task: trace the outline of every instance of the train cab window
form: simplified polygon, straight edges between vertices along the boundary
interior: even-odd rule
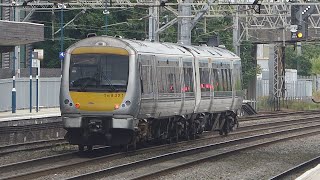
[[[69,75],[70,73],[69,84],[69,89],[72,91],[88,91],[94,92],[98,91],[119,92],[126,92],[128,80],[129,70],[129,60],[128,56],[121,55],[103,54],[77,54],[71,56],[70,68]]]

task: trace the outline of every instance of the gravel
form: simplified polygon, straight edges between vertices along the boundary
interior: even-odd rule
[[[201,142],[195,142],[191,144],[187,145],[175,146],[171,148],[168,147],[164,149],[160,150],[154,151],[151,153],[142,153],[135,155],[130,155],[125,158],[122,158],[106,162],[102,162],[96,163],[93,165],[91,164],[87,166],[84,165],[83,167],[69,171],[64,172],[54,175],[49,175],[44,178],[49,179],[59,179],[72,176],[78,174],[87,173],[103,169],[104,168],[108,168],[130,162],[136,161],[150,157],[176,151],[193,147],[196,147],[202,145],[206,145],[211,143],[220,142],[232,139],[239,138],[240,136],[228,136],[226,137],[222,136],[224,137],[215,138]],[[245,135],[240,135],[243,137],[245,137],[249,135],[247,134]],[[121,177],[117,176],[115,177],[119,178]]]
[[[33,151],[26,151],[10,153],[4,156],[1,156],[0,159],[0,166],[13,163],[30,160],[33,159],[45,157],[54,155],[61,154],[69,152],[73,152],[77,150],[78,148],[77,146],[69,145],[62,145],[64,146],[59,146],[46,149],[37,150]]]
[[[247,151],[213,163],[203,163],[199,166],[194,166],[184,171],[177,171],[179,172],[160,178],[163,179],[219,179],[264,179],[277,174],[293,166],[291,160],[280,160],[282,155],[281,151],[290,152],[297,158],[303,153],[303,157],[305,157],[306,150],[300,150],[306,146],[306,144],[301,143],[298,145],[303,145],[302,147],[296,146],[294,142],[287,146],[291,150],[286,149],[278,150],[273,148],[277,145],[272,145],[272,148],[263,148],[251,151]],[[153,156],[157,154],[162,154],[180,149],[184,149],[201,145],[229,140],[249,135],[231,135],[226,137],[225,136],[217,137],[207,141],[190,145],[185,145],[172,148],[168,148],[160,152],[146,153],[115,160],[109,162],[85,167],[69,172],[47,176],[48,179],[61,179],[75,174],[95,171],[99,169],[113,166],[142,159]],[[75,146],[65,146],[54,149],[49,149],[36,151],[13,153],[0,158],[0,165],[12,163],[47,156],[73,151],[78,148]],[[246,125],[259,123],[272,122],[291,119],[297,119],[298,117],[289,117],[275,118],[264,120],[258,120],[255,122],[245,121],[247,122],[240,122],[240,126],[244,124]],[[317,139],[314,137],[313,144],[310,140],[310,148],[316,145]],[[308,159],[300,158],[298,163],[303,162]],[[317,156],[313,154],[306,153],[312,157]],[[285,153],[285,157],[291,159],[291,155],[288,157]],[[272,170],[273,174],[269,175],[268,174]],[[284,142],[282,144],[286,144],[289,142]],[[278,169],[277,173],[273,171]],[[294,148],[296,151],[291,152]],[[268,150],[266,154],[263,152]],[[265,131],[270,133],[270,130]],[[279,167],[283,168],[282,171]],[[313,149],[317,150],[319,149],[315,148]]]
[[[156,179],[231,179],[253,179],[251,180],[260,179],[268,179],[290,168],[315,157],[319,156],[319,144],[318,142],[320,135],[315,135],[315,136],[292,140],[278,143],[256,149],[243,151],[240,153],[232,155],[229,157],[214,161],[205,162],[198,165],[189,167],[185,169],[174,172],[158,178]]]

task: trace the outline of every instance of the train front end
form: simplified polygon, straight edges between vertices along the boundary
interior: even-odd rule
[[[139,82],[135,82],[135,78],[136,70],[134,52],[127,47],[125,43],[118,39],[106,37],[93,37],[81,41],[72,46],[67,50],[63,68],[63,73],[60,94],[60,107],[62,115],[63,127],[67,130],[66,139],[72,144],[77,144],[81,150],[85,146],[91,149],[93,145],[120,145],[129,143],[134,132],[134,117],[136,113],[138,104],[138,99],[136,90]]]

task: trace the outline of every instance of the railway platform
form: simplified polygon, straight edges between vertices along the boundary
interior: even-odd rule
[[[298,180],[319,180],[320,178],[320,164],[317,165],[317,166],[307,171],[297,178],[295,179]]]
[[[61,117],[60,109],[58,108],[41,108],[37,113],[34,108],[30,114],[30,109],[17,110],[16,113],[8,112],[0,112],[0,127],[3,126],[18,126],[32,124],[38,124],[54,122],[61,121]]]

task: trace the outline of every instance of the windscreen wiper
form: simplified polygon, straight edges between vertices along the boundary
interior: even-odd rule
[[[88,86],[89,82],[94,81],[97,83],[98,81],[96,78],[98,74],[99,73],[95,73],[93,76],[84,78],[85,79],[87,80],[81,85],[83,86],[81,86],[79,91],[82,92],[84,92],[85,91],[87,86]]]
[[[112,90],[113,91],[118,91],[114,85],[112,84],[110,79],[102,72],[101,73],[102,77],[106,80],[109,85],[109,86]]]

